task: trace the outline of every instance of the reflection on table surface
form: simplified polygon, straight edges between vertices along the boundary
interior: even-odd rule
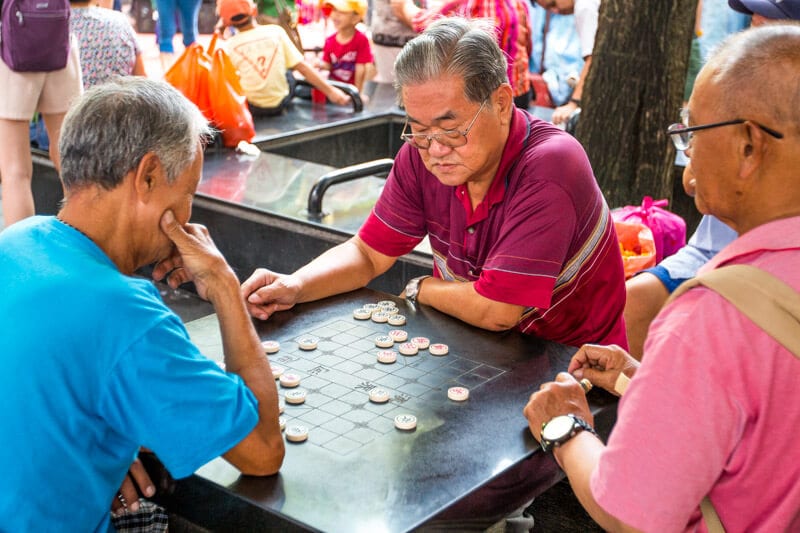
[[[309,193],[316,182],[335,167],[264,152],[256,156],[236,153],[232,151],[208,153],[205,158],[203,176],[198,188],[199,193],[249,208],[258,209],[305,222],[310,222],[306,212]],[[382,190],[385,180],[378,177],[367,177],[339,184],[329,189],[325,196],[324,210],[327,214],[321,223],[349,233],[355,233],[367,217]]]

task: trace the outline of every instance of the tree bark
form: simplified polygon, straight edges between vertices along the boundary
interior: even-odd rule
[[[597,35],[590,70],[582,98],[582,110],[575,135],[586,149],[601,189],[611,207],[640,203],[644,195],[673,200],[675,150],[666,132],[667,126],[679,119],[694,27],[697,0],[602,0]],[[687,198],[676,199],[686,204]]]

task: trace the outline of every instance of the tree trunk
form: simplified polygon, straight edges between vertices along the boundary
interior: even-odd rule
[[[577,126],[576,136],[586,149],[602,190],[611,208],[631,204],[639,204],[644,195],[673,200],[675,150],[666,132],[667,126],[679,119],[694,27],[697,0],[602,0],[599,23],[592,64],[583,95],[581,116]],[[680,203],[690,202],[688,198],[675,198]]]

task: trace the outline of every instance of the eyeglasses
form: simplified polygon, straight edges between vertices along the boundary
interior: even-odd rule
[[[441,145],[451,148],[461,147],[467,143],[467,136],[488,100],[482,102],[478,110],[465,130],[451,129],[453,130],[443,130],[440,132],[431,134],[421,133],[405,133],[408,126],[408,120],[407,117],[400,137],[404,141],[419,149],[427,150],[434,140]]]
[[[669,126],[667,131],[671,137],[673,143],[677,149],[683,151],[688,149],[693,135],[691,134],[695,131],[748,122],[748,119],[737,119],[728,121],[689,127],[683,123],[675,123]],[[784,134],[753,121],[749,121],[768,134],[777,139],[782,139]]]

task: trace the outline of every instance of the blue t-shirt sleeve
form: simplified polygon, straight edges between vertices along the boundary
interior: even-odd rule
[[[736,239],[738,233],[714,217],[706,214],[701,220],[695,232],[687,244],[674,254],[662,260],[660,266],[668,273],[671,278],[683,280],[694,277],[699,269],[723,248]]]
[[[187,477],[205,463],[227,452],[248,435],[258,422],[258,401],[239,376],[223,372],[214,362],[203,356],[191,342],[182,323],[175,315],[166,317],[147,330],[122,356],[109,375],[105,393],[101,401],[100,412],[110,425],[133,441],[152,450],[175,478]]]

